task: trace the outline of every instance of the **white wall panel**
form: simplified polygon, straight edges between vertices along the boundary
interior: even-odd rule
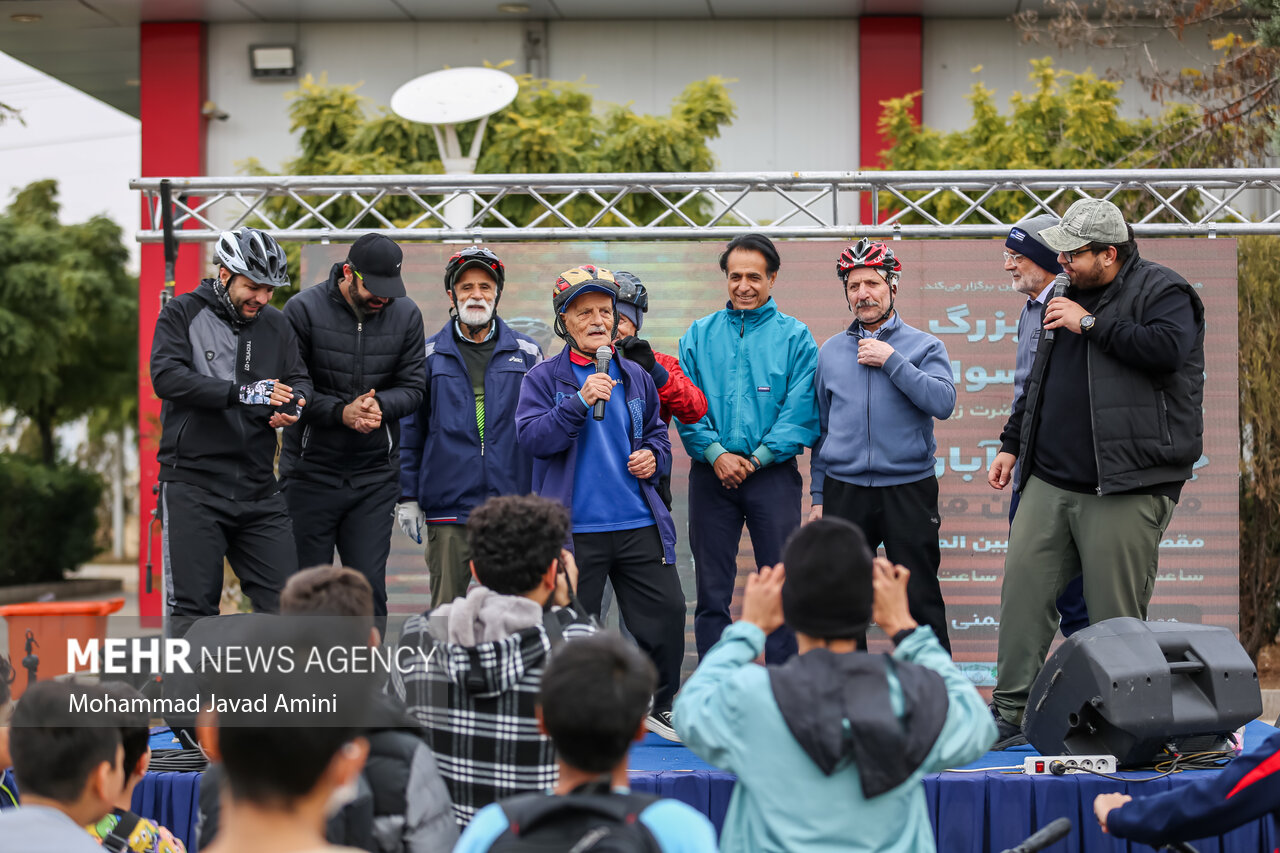
[[[685,84],[715,74],[736,80],[730,86],[739,117],[712,146],[722,171],[858,169],[858,22],[852,19],[748,20],[665,20],[550,21],[545,49],[547,76],[564,80],[584,79],[601,102],[631,103],[638,112],[664,113]],[[297,81],[255,81],[248,75],[248,45],[267,42],[297,43],[301,73],[327,71],[330,82],[363,83],[359,91],[377,104],[386,104],[395,88],[412,77],[444,67],[516,60],[515,71],[524,69],[524,23],[515,21],[417,23],[214,24],[209,27],[209,95],[230,118],[209,126],[208,173],[234,175],[236,162],[253,155],[273,169],[295,153],[295,141],[289,134],[284,95]],[[950,130],[967,124],[970,113],[966,95],[976,78],[995,90],[1003,109],[1011,91],[1028,89],[1029,59],[1052,53],[1050,47],[1023,44],[1012,24],[1002,20],[926,19],[924,23],[924,119],[929,125]],[[1123,63],[1122,53],[1094,50],[1056,56],[1057,67],[1081,70],[1090,65],[1099,73]],[[1159,113],[1139,84],[1131,81],[1122,90],[1125,115]],[[1195,60],[1184,46],[1162,39],[1151,50],[1165,67],[1181,67]],[[764,206],[754,212],[765,219],[778,215],[782,208]],[[852,204],[841,200],[852,222]],[[980,63],[984,70],[977,76],[969,70]]]
[[[255,155],[269,168],[277,168],[296,153],[296,139],[289,134],[286,93],[297,88],[298,80],[276,81],[255,80],[249,75],[248,46],[261,43],[295,43],[298,50],[299,74],[327,72],[329,83],[362,84],[357,91],[376,105],[387,105],[394,90],[414,77],[449,66],[478,65],[487,60],[496,64],[511,58],[523,66],[523,28],[519,22],[436,22],[409,24],[313,24],[291,25],[255,24],[212,25],[209,29],[209,96],[230,118],[210,124],[207,158],[209,175],[236,175],[236,162]]]
[[[639,112],[666,113],[673,98],[690,82],[715,74],[737,80],[730,86],[739,118],[712,145],[721,170],[833,170],[857,167],[857,21],[684,21],[632,21],[553,22],[548,26],[547,74],[554,79],[585,80],[598,100],[632,104]],[[210,125],[208,160],[209,174],[234,175],[237,162],[254,155],[272,169],[294,155],[297,143],[289,134],[284,94],[297,86],[296,81],[264,82],[249,77],[247,48],[254,43],[289,42],[298,44],[300,74],[327,71],[330,82],[363,83],[359,91],[378,104],[386,104],[395,88],[412,77],[444,67],[516,60],[516,70],[523,69],[523,25],[518,22],[396,24],[212,25],[209,32],[210,97],[230,118]],[[775,209],[761,208],[758,216],[777,216]]]
[[[627,22],[556,22],[549,25],[550,76],[559,79],[587,79],[599,99],[619,103],[631,102],[638,112],[667,113],[672,100],[688,83],[714,75],[736,79],[730,86],[738,117],[711,146],[721,169],[727,171],[808,170],[840,170],[857,168],[857,21],[849,20],[748,21],[667,21]],[[765,218],[775,217],[782,208],[765,206],[751,212]]]
[[[995,92],[996,105],[1007,113],[1009,96],[1015,91],[1031,92],[1030,60],[1052,55],[1056,68],[1082,72],[1091,67],[1098,76],[1105,76],[1109,68],[1125,69],[1126,58],[1133,59],[1138,53],[1096,48],[1060,53],[1050,44],[1025,44],[1013,24],[1007,21],[925,18],[924,27],[923,117],[926,124],[947,131],[967,126],[972,114],[968,95],[974,82],[980,80]],[[1200,64],[1200,58],[1210,56],[1208,48],[1188,48],[1198,39],[1190,33],[1185,45],[1168,36],[1154,39],[1149,50],[1161,68],[1174,69]],[[1154,102],[1136,77],[1136,65],[1121,74],[1126,81],[1120,90],[1122,116],[1159,115],[1164,106]],[[981,64],[983,70],[975,75],[970,69]]]

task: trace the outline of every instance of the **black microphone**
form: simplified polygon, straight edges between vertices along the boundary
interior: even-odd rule
[[[1051,295],[1051,299],[1065,296],[1067,290],[1071,283],[1068,273],[1060,272],[1055,277],[1053,283],[1053,290]]]
[[[596,352],[596,361],[597,373],[608,374],[609,366],[612,356],[612,351],[610,346],[605,345],[598,348]],[[605,416],[605,407],[606,401],[603,399],[599,399],[594,403],[593,416],[596,421],[602,421]]]
[[[1071,821],[1064,817],[1055,820],[1027,838],[1020,844],[1005,853],[1030,853],[1045,849],[1068,835],[1072,827]]]
[[[1050,295],[1050,301],[1055,298],[1065,297],[1067,290],[1071,283],[1068,274],[1064,272],[1060,272],[1055,277],[1053,283],[1053,289]],[[1042,333],[1042,340],[1049,341],[1053,340],[1056,329],[1045,329]]]

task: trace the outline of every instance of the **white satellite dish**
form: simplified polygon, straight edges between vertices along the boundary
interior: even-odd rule
[[[390,106],[395,113],[409,120],[430,125],[451,125],[485,118],[509,105],[517,95],[518,85],[515,79],[507,73],[491,68],[466,67],[437,71],[416,78],[400,86],[392,96]]]
[[[396,114],[410,121],[426,124],[432,127],[446,174],[473,174],[489,116],[512,103],[518,93],[518,84],[510,74],[491,68],[465,67],[436,71],[413,79],[399,87],[391,98],[390,107]],[[467,228],[472,218],[474,197],[468,195],[457,194],[444,202],[444,213],[450,227],[459,230]],[[480,120],[467,155],[463,153],[457,136],[456,124]]]

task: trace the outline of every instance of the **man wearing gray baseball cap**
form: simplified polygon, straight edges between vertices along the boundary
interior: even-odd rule
[[[989,472],[989,483],[998,490],[1009,485],[1015,462],[1021,462],[1014,488],[1022,496],[1011,530],[1002,591],[996,686],[993,701],[1001,742],[1017,734],[1029,691],[1044,661],[1058,624],[1054,603],[1072,579],[1082,575],[1090,623],[1125,615],[1145,620],[1157,572],[1158,546],[1182,489],[1202,451],[1205,309],[1191,285],[1173,270],[1139,257],[1133,232],[1114,203],[1083,198],[1070,206],[1059,224],[1038,232],[1070,279],[1070,286],[1045,305],[1044,329],[1024,392],[1001,434],[1002,448]]]

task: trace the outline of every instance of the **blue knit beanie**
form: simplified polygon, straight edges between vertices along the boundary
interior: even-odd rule
[[[1058,217],[1052,214],[1042,214],[1019,223],[1011,229],[1005,244],[1012,252],[1026,256],[1039,266],[1054,275],[1063,271],[1057,260],[1058,252],[1049,247],[1040,237],[1041,232],[1048,228],[1058,225],[1060,221]]]

